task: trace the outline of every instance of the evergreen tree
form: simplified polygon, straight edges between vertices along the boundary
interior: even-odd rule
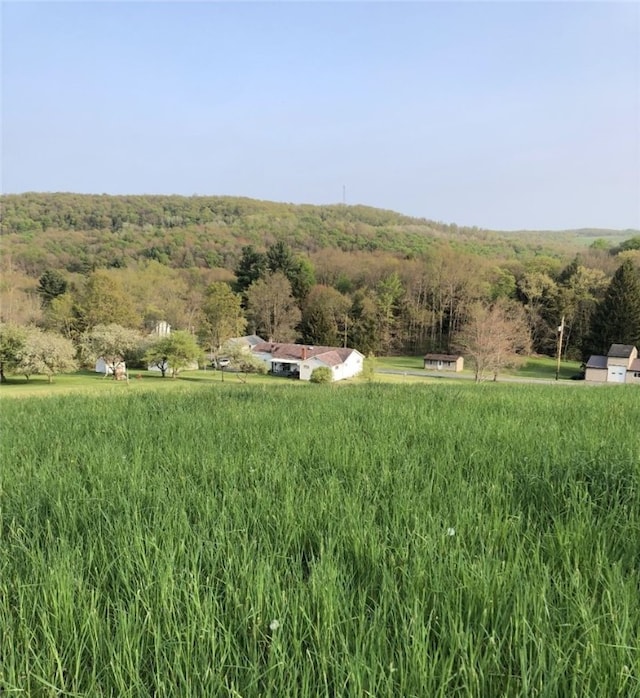
[[[279,241],[269,247],[266,254],[267,264],[268,270],[272,273],[282,272],[287,278],[297,270],[297,262],[291,249],[284,241]]]
[[[67,291],[67,283],[65,279],[59,271],[54,269],[47,269],[42,275],[39,280],[37,291],[41,297],[43,305],[48,306],[53,299],[63,294]]]
[[[279,241],[269,247],[266,253],[267,270],[273,274],[280,272],[286,276],[291,285],[294,297],[300,302],[304,301],[315,281],[314,267],[308,259],[295,256],[288,244],[283,241]]]
[[[240,293],[244,293],[254,282],[263,277],[267,269],[267,259],[265,255],[255,250],[253,246],[249,245],[242,248],[242,255],[234,272],[236,276],[235,290]]]
[[[609,285],[604,298],[595,310],[590,335],[585,345],[585,359],[591,354],[606,354],[611,344],[615,343],[640,346],[640,275],[630,260],[625,260],[615,273]]]

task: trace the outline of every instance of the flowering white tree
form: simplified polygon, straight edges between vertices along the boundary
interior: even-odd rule
[[[116,378],[116,370],[123,360],[126,354],[139,348],[144,340],[138,331],[115,324],[98,325],[83,335],[81,344],[84,356],[87,361],[95,361],[99,358],[103,359],[110,373]]]
[[[26,332],[24,344],[18,355],[17,370],[25,376],[28,380],[31,375],[46,375],[51,383],[55,375],[76,370],[77,364],[75,357],[75,347],[71,341],[60,335],[49,332],[44,332],[36,328],[31,328]]]

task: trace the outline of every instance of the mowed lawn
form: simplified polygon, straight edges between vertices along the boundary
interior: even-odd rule
[[[507,377],[512,378],[543,380],[555,380],[557,365],[556,360],[550,357],[542,356],[532,356],[523,360],[520,366],[503,369],[498,376],[498,381]],[[443,378],[453,375],[446,371],[438,371],[434,369],[424,370],[424,358],[420,356],[393,356],[389,357],[376,357],[373,361],[376,370],[391,370],[413,372],[425,372],[425,375],[432,375],[436,373]],[[560,381],[572,379],[582,371],[580,362],[562,360],[560,366],[558,377]],[[455,375],[459,376],[474,377],[474,372],[472,362],[467,360],[463,371]],[[487,374],[486,379],[492,380],[492,376]]]
[[[0,451],[0,685],[7,696],[243,696],[416,696],[639,696],[640,692],[640,393],[635,385],[585,390],[580,386],[474,384],[466,381],[455,384],[304,386],[289,384],[198,384],[195,389],[126,390],[3,400]]]

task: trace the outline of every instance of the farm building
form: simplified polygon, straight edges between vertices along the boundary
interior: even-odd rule
[[[257,345],[265,342],[265,340],[257,335],[247,335],[245,336],[232,338],[225,341],[223,345],[218,348],[218,351],[205,353],[205,357],[210,365],[218,366],[222,365],[225,366],[229,364],[229,357],[237,353],[251,353],[253,348]]]
[[[631,383],[640,384],[640,360],[638,356],[638,349],[633,345],[612,344],[606,356],[592,355],[587,362],[585,372],[585,381],[608,383]]]
[[[157,321],[152,332],[152,336],[166,337],[170,335],[171,331],[171,326],[168,322],[164,321]]]
[[[349,348],[341,348],[322,346],[311,346],[289,343],[263,342],[252,347],[253,354],[264,361],[271,373],[287,377],[296,377],[302,380],[310,380],[313,369],[324,366],[331,368],[333,381],[354,377],[362,371],[364,357],[359,351]]]
[[[455,355],[431,353],[424,356],[424,368],[430,370],[458,372],[463,370],[464,364],[464,358],[460,355]]]
[[[229,339],[225,344],[223,350],[228,348],[229,349],[238,348],[252,350],[257,345],[265,343],[265,340],[257,335],[246,335],[246,336]]]
[[[105,376],[109,375],[113,375],[115,368],[116,377],[126,375],[126,364],[123,359],[107,363],[103,357],[99,357],[96,362],[95,367],[95,372],[104,374]]]

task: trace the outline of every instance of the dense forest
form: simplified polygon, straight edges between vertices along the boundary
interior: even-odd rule
[[[458,335],[480,303],[486,307],[498,303],[517,309],[528,323],[534,352],[554,354],[559,322],[564,315],[567,328],[563,350],[567,357],[580,358],[591,350],[601,350],[595,325],[614,279],[623,265],[627,271],[623,286],[636,277],[640,266],[640,231],[583,230],[560,232],[528,231],[508,233],[456,226],[363,206],[286,204],[228,197],[128,196],[29,193],[2,196],[0,321],[14,325],[34,325],[73,338],[95,326],[111,322],[142,330],[162,319],[201,338],[223,338],[224,332],[211,321],[222,308],[235,307],[239,320],[228,327],[269,334],[275,339],[299,340],[320,344],[347,343],[367,353],[382,354],[453,350]]]

